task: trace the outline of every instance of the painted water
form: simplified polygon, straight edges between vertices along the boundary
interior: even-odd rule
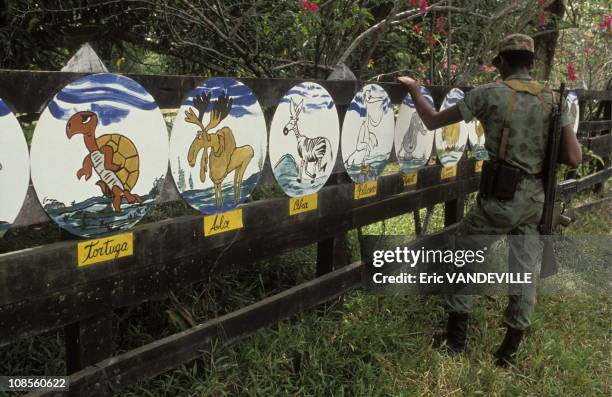
[[[400,171],[404,173],[412,173],[417,171],[428,163],[429,158],[424,155],[421,157],[412,157],[398,158],[399,161]]]
[[[456,148],[452,147],[450,151],[446,150],[440,150],[436,153],[438,153],[438,158],[442,166],[447,167],[445,166],[450,166],[454,165],[461,159],[465,145],[461,146]]]
[[[68,231],[74,234],[86,237],[101,236],[114,233],[131,228],[145,215],[147,211],[155,205],[155,199],[148,195],[140,197],[143,199],[143,204],[129,204],[123,199],[120,212],[115,212],[112,207],[112,200],[105,197],[95,197],[79,203],[74,203],[68,206],[53,200],[47,200],[48,204],[44,208],[52,219]]]
[[[489,158],[488,152],[487,152],[486,148],[482,145],[477,145],[472,147],[471,152],[473,157],[478,160],[488,160]]]
[[[388,157],[388,153],[381,153],[377,155],[368,157],[366,158],[364,166],[356,165],[347,166],[345,162],[346,171],[351,177],[354,182],[359,183],[363,183],[376,178],[381,175],[387,163]]]
[[[6,232],[7,232],[11,225],[10,223],[2,221],[0,221],[0,238],[3,237]]]
[[[292,197],[296,197],[306,195],[318,190],[324,185],[328,178],[328,172],[320,172],[319,174],[314,180],[309,177],[305,178],[300,182],[298,182],[299,168],[293,156],[289,155],[284,155],[277,163],[274,167],[274,174],[279,184],[285,193]],[[312,163],[310,163],[309,170],[312,174]]]
[[[235,208],[237,205],[234,200],[234,192],[233,177],[228,175],[227,182],[222,184],[223,206],[219,207],[216,202],[214,194],[214,187],[210,187],[202,189],[185,190],[181,194],[184,199],[193,207],[202,213],[207,214],[212,214],[227,211]],[[242,203],[250,194],[255,187],[260,175],[260,171],[251,175],[242,182],[240,192],[240,199],[238,204]]]

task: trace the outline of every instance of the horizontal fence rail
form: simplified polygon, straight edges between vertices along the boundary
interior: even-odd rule
[[[288,214],[289,198],[276,198],[243,205],[244,228],[234,232],[225,233],[204,238],[202,216],[187,216],[138,226],[133,229],[135,251],[133,256],[83,268],[76,267],[76,247],[79,241],[68,241],[0,255],[0,268],[3,272],[0,287],[0,343],[5,343],[20,335],[30,332],[37,332],[71,323],[109,309],[130,305],[151,297],[160,296],[179,286],[206,279],[210,274],[223,269],[233,263],[248,263],[288,248],[294,248],[326,239],[355,228],[421,208],[449,201],[475,191],[480,178],[474,172],[474,161],[461,162],[456,181],[440,183],[440,166],[431,166],[421,170],[418,179],[418,191],[403,192],[403,182],[399,173],[379,178],[378,197],[353,200],[354,191],[352,183],[331,186],[320,191],[318,210],[292,216]]]

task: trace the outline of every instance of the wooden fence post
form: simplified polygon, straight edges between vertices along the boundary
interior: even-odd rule
[[[112,352],[112,310],[96,316],[69,325],[64,328],[65,333],[66,361],[67,374],[71,374],[105,359],[111,356]]]
[[[602,102],[602,104],[604,109],[603,114],[603,120],[612,120],[612,101]],[[595,171],[600,171],[609,167],[611,163],[611,156],[602,156],[603,163],[598,163]],[[593,191],[598,194],[603,194],[604,183],[599,183],[594,185]],[[607,132],[612,134],[612,131]],[[601,132],[598,134],[603,135]]]
[[[349,261],[348,248],[348,238],[346,233],[341,233],[332,238],[320,241],[317,245],[317,266],[316,273],[317,277],[325,274],[344,266],[348,265]]]
[[[458,222],[463,218],[464,212],[465,201],[465,197],[461,197],[444,203],[444,223],[445,227],[452,225]]]
[[[66,364],[67,374],[71,374],[111,356],[112,352],[112,309],[97,315],[64,327],[64,334],[66,353]],[[85,42],[61,70],[65,72],[94,73],[103,73],[108,71],[103,63],[91,47]]]
[[[317,242],[317,251],[316,274],[317,277],[349,264],[348,243],[348,237],[347,233],[342,233],[328,239]],[[327,78],[327,80],[356,81],[355,75],[346,65],[342,64],[337,66]],[[346,173],[342,162],[338,154],[336,160],[332,174],[334,184],[348,183],[352,182]],[[341,126],[348,109],[348,105],[337,105],[338,117]]]

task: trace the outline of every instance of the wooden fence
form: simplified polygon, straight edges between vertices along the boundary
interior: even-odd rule
[[[400,173],[379,177],[377,196],[355,200],[353,185],[339,168],[318,195],[318,210],[289,216],[289,198],[275,198],[252,202],[243,206],[244,228],[207,237],[202,234],[202,216],[186,216],[140,225],[134,228],[134,255],[82,268],[76,267],[77,240],[68,240],[24,250],[0,254],[0,344],[61,327],[65,329],[68,372],[70,376],[70,396],[109,396],[116,390],[138,380],[157,375],[195,358],[214,341],[227,342],[329,300],[360,285],[362,267],[360,262],[349,264],[345,237],[349,230],[439,203],[444,203],[446,229],[436,234],[424,237],[430,242],[452,231],[462,217],[466,195],[477,190],[479,179],[472,160],[464,158],[458,165],[456,178],[441,180],[440,165],[429,165],[418,171],[417,186],[405,187]],[[214,276],[235,264],[246,265],[280,251],[301,247],[317,242],[317,273],[312,280],[246,307],[112,358],[112,314],[115,309],[166,296],[172,291]],[[82,73],[0,71],[0,96],[14,107],[22,120],[35,120],[49,98]],[[582,91],[577,94],[581,102],[597,101],[603,104],[603,120],[580,121],[582,143],[595,155],[606,158],[606,164],[590,175],[559,184],[559,194],[566,197],[605,181],[612,173],[609,160],[612,149],[611,130],[612,91]],[[178,108],[185,95],[204,79],[196,76],[166,76],[130,75],[151,93],[161,108]],[[263,107],[273,107],[298,80],[240,79],[253,90]],[[342,120],[350,101],[364,83],[358,82],[317,81],[329,91],[336,103]],[[21,227],[49,221],[31,189],[15,225]],[[400,103],[406,92],[399,84],[382,84],[394,103]],[[179,200],[170,172],[160,201]],[[451,87],[430,87],[437,107]],[[56,392],[35,392],[29,396],[62,395]],[[263,172],[272,175],[268,162]]]

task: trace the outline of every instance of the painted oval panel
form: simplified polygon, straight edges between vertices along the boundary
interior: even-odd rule
[[[17,216],[23,204],[28,188],[30,172],[28,147],[23,133],[18,121],[6,103],[0,99],[0,238],[4,235]]]
[[[480,160],[485,160],[489,159],[488,153],[485,147],[485,135],[484,128],[479,120],[475,119],[467,124],[468,130],[468,139],[470,146],[472,155],[475,159]]]
[[[176,116],[170,140],[170,161],[172,174],[178,190],[187,203],[202,213],[210,214],[231,209],[247,199],[256,185],[263,169],[267,146],[267,133],[266,124],[262,109],[249,87],[236,80],[228,78],[213,78],[204,82],[191,92],[183,102]]]
[[[579,126],[580,113],[578,97],[574,91],[570,91],[566,97],[567,105],[569,109],[571,118],[573,121],[573,131],[577,134]]]
[[[465,149],[468,137],[468,131],[471,127],[463,121],[450,125],[437,130],[435,136],[436,152],[439,162],[445,167],[450,167],[456,165],[461,158]],[[446,96],[441,106],[441,110],[451,107],[464,98],[464,94],[459,88],[453,88]]]
[[[331,174],[335,164],[340,138],[339,121],[336,107],[330,94],[320,85],[312,82],[305,82],[292,87],[282,99],[277,108],[271,125],[269,146],[270,160],[274,174],[277,181],[285,193],[292,197],[297,197],[317,192],[325,183]]]
[[[33,136],[31,151],[31,163],[32,181],[39,200],[50,217],[63,228],[74,234],[85,237],[94,237],[127,230],[138,222],[154,204],[163,187],[167,169],[168,147],[168,133],[164,119],[153,97],[141,85],[126,77],[107,73],[87,76],[71,83],[54,96],[42,114]]]
[[[394,139],[396,155],[398,159],[401,171],[407,173],[414,172],[428,163],[432,153],[435,131],[429,131],[424,125],[416,111],[412,98],[409,93],[403,100],[399,111],[395,127]],[[431,106],[434,106],[433,98],[427,88],[421,86],[421,92]]]
[[[343,161],[348,174],[354,182],[360,183],[376,179],[382,172],[386,164],[393,146],[394,134],[394,116],[389,97],[386,92],[380,85],[370,84],[363,87],[355,96],[350,104],[345,117],[342,129],[341,145]]]

